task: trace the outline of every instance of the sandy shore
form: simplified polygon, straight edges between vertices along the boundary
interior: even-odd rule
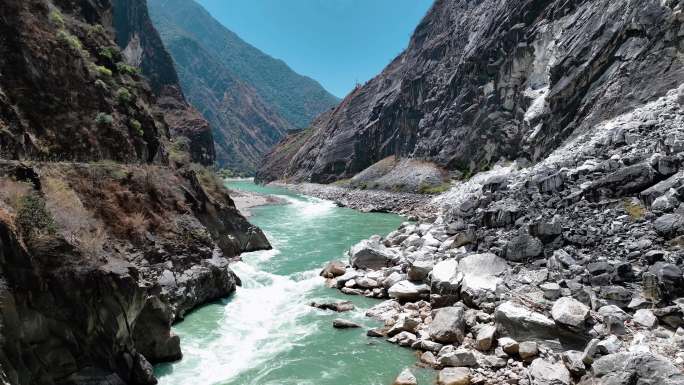
[[[231,191],[230,195],[239,211],[246,217],[250,217],[252,213],[250,209],[260,206],[278,204],[286,204],[286,201],[275,196],[256,193],[252,192],[236,190],[229,190]]]

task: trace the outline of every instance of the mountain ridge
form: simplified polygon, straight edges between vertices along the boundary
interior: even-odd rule
[[[148,5],[154,23],[174,59],[185,93],[192,104],[201,111],[212,124],[216,138],[219,165],[253,173],[260,161],[261,156],[280,140],[290,130],[307,127],[313,118],[336,104],[337,99],[326,91],[314,80],[296,73],[282,60],[273,58],[247,43],[212,17],[201,5],[193,1],[165,0],[151,0]]]

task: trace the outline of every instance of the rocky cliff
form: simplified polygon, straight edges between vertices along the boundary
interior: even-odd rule
[[[378,76],[349,94],[334,111],[321,117],[301,147],[293,151],[285,144],[275,149],[259,172],[258,178],[265,181],[283,178],[326,183],[352,176],[388,156],[419,158],[462,173],[486,169],[498,161],[524,158],[537,162],[570,136],[590,129],[600,121],[616,116],[663,95],[682,81],[681,36],[682,15],[677,1],[633,0],[538,1],[528,0],[482,1],[438,0],[415,31],[408,48]]]
[[[270,57],[242,40],[215,20],[210,14],[194,1],[178,0],[151,0],[149,5],[152,18],[173,58],[179,73],[183,88],[192,104],[198,108],[213,125],[219,165],[244,172],[253,173],[264,155],[291,129],[308,127],[314,117],[335,105],[339,101],[313,80],[297,74],[281,61]]]
[[[182,91],[172,58],[166,50],[158,33],[154,27],[149,17],[146,0],[114,0],[114,27],[117,43],[122,49],[126,64],[140,69],[149,81],[153,91],[157,97],[159,110],[163,113],[173,136],[187,138],[192,161],[205,165],[212,165],[215,160],[215,152],[212,131],[208,123],[196,109],[188,104]]]
[[[152,31],[138,28],[152,25],[143,12],[144,2],[9,0],[4,0],[0,11],[0,188],[0,381],[9,384],[156,384],[150,363],[179,359],[181,354],[179,338],[171,333],[170,325],[192,308],[232,293],[239,281],[228,266],[228,260],[242,252],[270,247],[263,234],[240,215],[222,184],[209,170],[190,161],[213,160],[211,146],[196,145],[194,139],[179,141],[176,116],[193,132],[206,132],[202,118],[195,120],[179,92],[167,103],[165,89],[172,89],[176,78],[168,65],[168,55],[160,44],[145,44],[145,54],[159,61],[139,61],[151,65],[141,72],[149,74],[149,82],[132,63],[130,52],[121,52],[115,41],[121,25],[114,22],[124,6],[134,35],[144,41]],[[128,51],[136,45],[124,44]]]

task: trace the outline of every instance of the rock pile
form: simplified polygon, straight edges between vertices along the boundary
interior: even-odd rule
[[[342,275],[330,278],[330,285],[345,293],[386,299],[366,313],[385,324],[367,334],[420,351],[422,364],[440,369],[438,381],[443,384],[684,384],[684,204],[684,116],[681,105],[684,86],[655,102],[611,120],[563,145],[540,164],[525,168],[516,162],[475,176],[433,201],[442,208],[434,222],[406,223],[384,238],[375,237],[350,249],[350,262]]]

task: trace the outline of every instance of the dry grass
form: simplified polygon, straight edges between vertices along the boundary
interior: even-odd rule
[[[19,210],[22,199],[30,193],[33,189],[32,185],[24,182],[19,182],[8,178],[0,179],[0,199],[7,205],[16,212]]]
[[[645,207],[636,199],[625,199],[623,202],[623,207],[627,213],[632,219],[636,221],[644,218],[646,211]]]
[[[43,179],[43,189],[46,199],[46,206],[54,218],[57,225],[57,230],[68,242],[77,247],[85,254],[91,256],[96,256],[101,253],[104,244],[106,240],[106,235],[102,225],[86,208],[77,194],[64,180],[53,177],[47,177]]]

